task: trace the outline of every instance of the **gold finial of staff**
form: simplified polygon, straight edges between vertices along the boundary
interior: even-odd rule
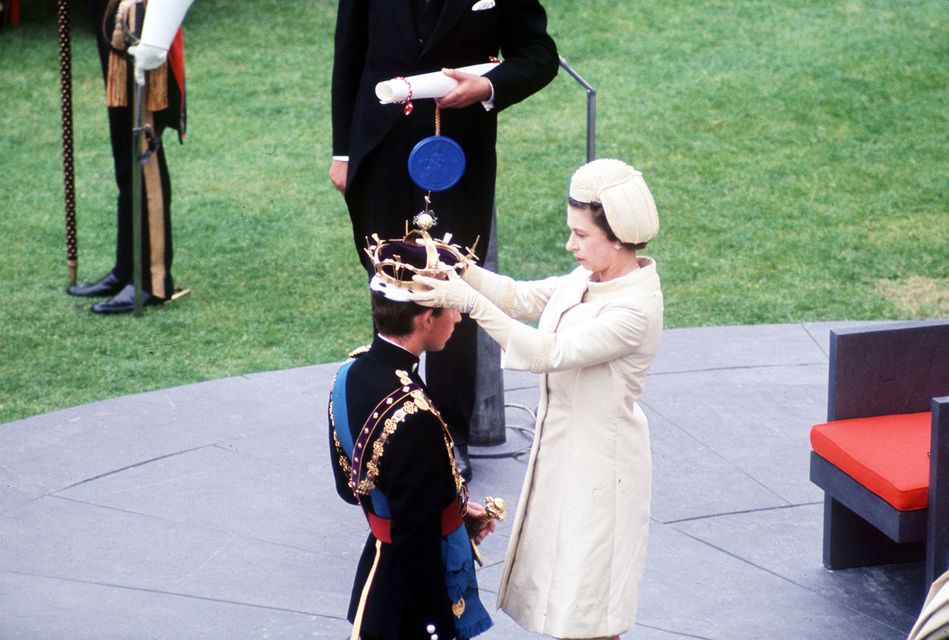
[[[476,538],[484,529],[488,527],[492,520],[503,521],[506,516],[506,505],[503,498],[495,498],[490,496],[485,498],[484,502],[485,514],[478,519],[465,522],[472,545],[473,557],[479,566],[484,566],[484,560],[479,548]]]

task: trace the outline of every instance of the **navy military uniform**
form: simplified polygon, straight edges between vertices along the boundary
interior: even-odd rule
[[[457,637],[470,637],[490,626],[490,620],[477,597],[477,591],[460,596],[446,587],[446,542],[448,529],[463,536],[467,554],[464,570],[470,571],[470,584],[475,584],[468,539],[462,524],[465,487],[454,466],[451,436],[418,375],[418,356],[376,335],[369,350],[343,366],[335,381],[330,404],[330,452],[337,491],[346,502],[363,505],[371,528],[356,574],[347,618],[359,627],[360,637],[375,639],[430,639],[433,633],[443,640]],[[462,635],[458,630],[466,623],[459,617],[462,609],[481,616],[475,628]],[[337,434],[343,420],[348,421],[348,434]],[[348,447],[339,441],[351,438]],[[373,487],[378,493],[374,496],[368,494]]]

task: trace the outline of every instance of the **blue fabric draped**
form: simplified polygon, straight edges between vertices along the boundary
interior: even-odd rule
[[[456,631],[458,640],[466,640],[486,631],[492,626],[491,618],[480,600],[471,547],[471,541],[463,524],[442,539],[442,556],[445,568],[445,582],[451,602],[458,602],[459,598],[464,598],[465,607],[461,617],[455,619]]]

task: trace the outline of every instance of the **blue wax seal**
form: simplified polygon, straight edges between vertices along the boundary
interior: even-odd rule
[[[409,154],[408,163],[408,171],[414,183],[422,189],[435,192],[447,190],[459,181],[465,169],[465,155],[460,145],[454,140],[445,136],[429,136],[418,142]]]

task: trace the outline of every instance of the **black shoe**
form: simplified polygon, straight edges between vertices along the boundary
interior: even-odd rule
[[[454,449],[456,468],[458,472],[466,482],[470,482],[473,475],[471,463],[468,454],[468,449],[467,445],[456,445]]]
[[[134,285],[130,284],[120,290],[114,297],[109,300],[97,303],[91,306],[90,310],[94,313],[103,314],[112,314],[129,313],[134,310],[134,300],[135,290]],[[154,296],[143,290],[142,293],[142,306],[150,306],[162,304],[163,300]]]
[[[106,297],[113,296],[120,292],[125,285],[125,283],[121,281],[111,272],[94,283],[85,283],[72,285],[67,288],[67,294],[79,297]]]

